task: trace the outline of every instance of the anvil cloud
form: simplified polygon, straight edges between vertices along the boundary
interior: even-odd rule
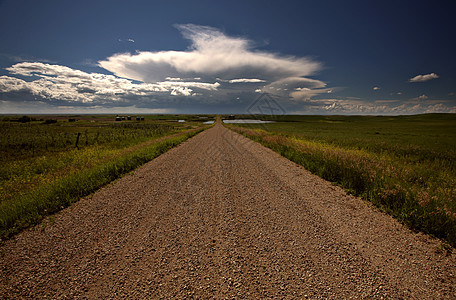
[[[282,56],[277,54],[253,50],[253,43],[248,39],[241,37],[229,37],[217,29],[211,27],[189,24],[176,26],[181,32],[185,38],[191,40],[191,47],[185,51],[161,51],[157,52],[145,51],[140,51],[134,54],[126,53],[113,55],[105,60],[99,61],[99,65],[103,68],[110,71],[117,76],[128,78],[144,82],[154,82],[163,80],[167,77],[184,77],[221,78],[227,80],[238,78],[256,78],[260,74],[263,80],[273,81],[293,76],[308,76],[321,69],[321,64],[308,58],[289,56]]]

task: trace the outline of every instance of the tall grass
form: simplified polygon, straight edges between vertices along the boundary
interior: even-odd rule
[[[177,129],[170,124],[162,123],[140,123],[132,122],[128,123],[88,122],[79,122],[75,123],[59,122],[51,125],[46,123],[34,122],[24,124],[13,122],[0,122],[0,149],[1,159],[12,158],[15,160],[19,157],[32,157],[53,152],[59,152],[66,149],[80,148],[97,145],[104,145],[108,144],[112,147],[119,148],[125,147],[138,142],[138,140],[144,140],[163,135],[169,132],[173,132]]]
[[[33,122],[24,124],[9,122],[0,122],[0,238],[9,236],[39,221],[44,215],[53,213],[82,197],[91,193],[100,187],[150,160],[208,127],[198,122],[178,124],[174,121],[160,121],[154,115],[154,120],[142,122],[131,122],[115,123],[104,119],[86,120],[75,122],[58,121],[57,123]],[[76,147],[77,132],[81,133]]]
[[[303,166],[313,173],[325,179],[340,185],[353,194],[363,197],[411,227],[447,240],[451,245],[456,246],[456,179],[454,155],[452,145],[446,146],[444,142],[429,147],[418,142],[410,143],[410,136],[420,131],[419,127],[401,137],[408,142],[398,141],[393,142],[386,137],[375,142],[369,141],[369,136],[364,138],[358,133],[350,133],[350,126],[345,124],[343,139],[339,140],[341,133],[327,133],[326,137],[314,135],[312,139],[305,137],[306,132],[296,123],[293,131],[290,124],[277,123],[269,127],[255,128],[230,127],[236,131],[270,148],[291,160]],[[431,134],[445,136],[445,132],[452,136],[452,132],[435,130]],[[449,123],[450,130],[456,123]],[[426,135],[422,132],[421,136],[425,139]],[[383,146],[380,150],[375,144]],[[286,130],[281,130],[283,125]]]
[[[0,202],[19,198],[30,189],[52,181],[61,176],[89,168],[122,153],[123,149],[144,143],[150,140],[201,126],[201,122],[197,123],[190,123],[164,122],[160,120],[141,122],[130,122],[96,121],[92,119],[73,122],[61,121],[48,125],[42,121],[23,124],[15,122],[0,122]]]
[[[0,202],[0,236],[5,237],[15,233],[22,229],[27,227],[40,221],[44,215],[53,213],[67,206],[81,197],[88,195],[104,185],[139,166],[149,161],[200,132],[202,129],[167,138],[161,141],[147,145],[125,155],[122,155],[103,163],[98,164],[80,171],[72,173],[45,184],[41,184],[25,193],[20,198],[7,201]]]

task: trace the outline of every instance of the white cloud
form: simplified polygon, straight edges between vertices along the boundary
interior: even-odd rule
[[[0,77],[0,92],[5,93],[27,93],[36,98],[52,101],[61,101],[87,103],[106,102],[121,102],[134,97],[150,97],[158,95],[171,95],[190,96],[194,90],[216,91],[220,85],[218,82],[212,83],[201,82],[167,81],[152,83],[135,83],[131,80],[117,77],[113,75],[109,75],[97,73],[88,73],[63,66],[40,63],[23,62],[14,65],[6,69],[12,74],[30,77],[36,76],[38,79],[31,81],[26,81],[15,77],[3,76]]]
[[[100,66],[120,77],[128,78],[144,82],[152,82],[161,81],[168,77],[219,77],[223,79],[236,78],[248,78],[261,73],[268,82],[291,76],[308,76],[321,69],[321,64],[308,58],[291,56],[283,56],[263,51],[254,50],[252,44],[248,39],[241,37],[229,37],[217,29],[211,27],[188,24],[175,26],[180,30],[184,37],[191,41],[191,47],[186,51],[163,51],[157,52],[143,51],[132,54],[125,53],[112,55],[105,60],[99,61]]]
[[[171,91],[171,95],[176,96],[191,96],[192,94],[192,89],[190,89],[187,87],[176,87]]]
[[[434,73],[429,73],[431,74],[419,75],[418,75],[410,79],[409,78],[409,82],[424,82],[433,79],[439,78],[439,76],[438,75]]]
[[[260,83],[265,82],[265,80],[257,79],[252,78],[252,79],[245,78],[241,78],[239,79],[235,79],[229,80],[229,83]]]
[[[329,94],[333,92],[333,90],[331,89],[325,88],[317,89],[301,88],[289,94],[295,100],[305,101],[309,101],[312,97],[322,94]]]
[[[20,79],[13,77],[4,76],[0,76],[0,91],[5,93],[16,92],[23,90],[27,90],[28,89],[27,84],[26,82]]]
[[[134,43],[135,41],[135,40],[130,38],[126,39],[123,39],[119,38],[118,41],[121,42],[127,42]]]
[[[422,100],[427,100],[428,98],[429,97],[424,94],[421,95],[415,98],[411,99],[412,100],[419,100],[417,101]]]
[[[326,83],[318,80],[300,77],[288,77],[273,82],[267,85],[263,89],[263,91],[283,96],[292,96],[294,92],[295,96],[297,91],[305,91],[322,88],[326,86]],[[289,94],[289,90],[294,91]]]
[[[125,53],[116,54],[99,62],[99,66],[120,77],[156,84],[167,89],[170,81],[175,82],[172,91],[172,95],[188,95],[189,91],[175,88],[180,80],[192,82],[191,90],[197,87],[208,90],[217,90],[217,94],[202,94],[201,96],[210,97],[217,96],[217,99],[231,99],[232,95],[226,98],[222,97],[236,93],[268,92],[286,98],[292,97],[296,100],[308,99],[313,96],[323,93],[332,93],[334,89],[323,89],[327,84],[319,80],[306,78],[321,69],[321,64],[309,58],[283,55],[254,49],[252,41],[246,38],[229,36],[217,29],[212,27],[189,24],[176,26],[184,37],[192,42],[186,51],[161,51],[157,52],[147,51],[137,52],[133,54]],[[199,86],[193,81],[184,78],[196,78],[216,83]],[[261,80],[257,77],[261,73]],[[312,89],[308,91],[303,89]]]
[[[79,70],[75,70],[68,67],[59,65],[43,63],[39,62],[21,62],[23,63],[18,63],[6,69],[12,74],[16,75],[29,76],[38,76],[42,77],[55,76],[60,76],[68,78],[85,79],[90,79],[90,74],[84,72]]]
[[[173,89],[176,87],[191,87],[198,88],[206,90],[213,90],[211,91],[217,90],[217,88],[221,85],[217,82],[213,83],[195,82],[181,82],[169,81],[165,81],[163,82],[157,82],[157,85],[166,89]]]
[[[375,91],[380,90],[380,87],[376,86],[374,86],[373,89]]]
[[[265,86],[261,91],[271,93],[277,96],[286,97],[291,97],[291,99],[299,101],[307,101],[313,97],[322,94],[327,94],[332,93],[338,88],[325,88],[327,84],[319,80],[312,79],[300,77],[290,77],[275,81]]]
[[[352,99],[321,99],[319,100],[310,100],[302,104],[306,104],[303,109],[295,111],[291,111],[288,113],[307,114],[355,114],[378,115],[416,114],[427,113],[456,113],[456,106],[444,101],[439,101],[403,102],[399,100],[378,100],[374,102]]]

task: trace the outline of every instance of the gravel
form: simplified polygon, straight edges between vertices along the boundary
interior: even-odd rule
[[[346,194],[341,188],[334,186],[266,148],[217,124],[90,196],[83,199],[40,224],[17,235],[0,246],[0,298],[62,299],[73,298],[105,298],[109,299],[140,298],[168,299],[173,298],[259,299],[264,298],[292,299],[297,298],[380,298],[417,299],[456,298],[456,255],[441,249],[441,241],[410,230],[363,200]]]

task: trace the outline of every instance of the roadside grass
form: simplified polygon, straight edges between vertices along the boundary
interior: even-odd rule
[[[120,124],[98,121],[89,123],[83,120],[74,124],[63,123],[60,127],[49,129],[49,125],[36,124],[13,124],[13,130],[6,134],[5,127],[11,128],[11,124],[3,123],[0,148],[2,153],[0,172],[0,238],[5,238],[40,221],[46,215],[51,214],[67,206],[81,197],[88,195],[104,185],[163,153],[210,126],[202,126],[201,122],[177,124],[162,123],[156,120],[139,124],[133,122]],[[13,144],[21,141],[28,146],[33,139],[37,146],[34,153],[28,148],[29,157],[24,150],[17,151],[15,146],[8,147],[7,140]],[[52,145],[51,132],[62,137],[71,135],[73,143]],[[88,128],[88,142],[81,138],[79,149],[75,148],[75,134],[70,134]],[[44,125],[47,134],[36,134],[36,130],[43,130]],[[105,135],[104,139],[99,137]]]
[[[411,227],[447,240],[451,245],[456,246],[456,115],[420,115],[416,116],[386,117],[291,116],[292,121],[258,125],[248,124],[228,127],[272,149],[287,158],[301,165],[313,173],[329,181],[337,183],[351,193],[373,202],[377,206]]]

